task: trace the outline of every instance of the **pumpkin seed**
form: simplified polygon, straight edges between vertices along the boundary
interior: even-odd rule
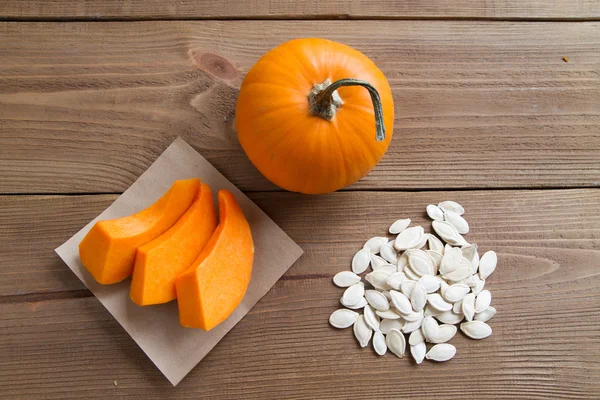
[[[437,344],[432,347],[427,353],[425,357],[430,360],[441,362],[447,361],[454,357],[456,353],[456,349],[453,345],[446,343],[441,344]]]
[[[399,219],[392,224],[389,229],[389,233],[394,234],[398,234],[405,230],[410,224],[411,220],[409,219]]]
[[[395,329],[391,329],[388,333],[386,337],[386,344],[388,349],[394,354],[401,359],[404,355],[406,346],[406,342],[404,336],[400,331]]]
[[[438,206],[431,204],[426,207],[426,209],[427,215],[433,220],[443,220],[444,218],[444,212]]]
[[[440,265],[443,258],[442,254],[436,251],[432,250],[426,250],[425,252],[429,257],[432,261],[434,265],[434,276],[438,274]]]
[[[410,346],[410,352],[414,359],[417,364],[421,364],[423,361],[425,357],[426,351],[426,346],[424,342],[414,346]]]
[[[395,272],[388,277],[386,281],[386,284],[395,290],[400,290],[400,287],[402,283],[408,279],[404,273],[402,272]]]
[[[463,207],[459,204],[457,202],[451,201],[444,201],[438,204],[439,209],[440,208],[445,212],[453,212],[458,214],[459,215],[463,215],[465,211]]]
[[[466,322],[461,324],[460,327],[461,331],[471,338],[474,339],[483,339],[488,337],[492,334],[492,330],[489,325],[482,321],[475,320],[475,321]]]
[[[453,308],[452,311],[457,314],[462,313],[462,303],[463,299],[461,297],[461,299],[453,304]]]
[[[442,243],[435,235],[429,234],[428,237],[428,244],[429,250],[435,251],[443,255],[444,251],[444,246]]]
[[[364,248],[369,250],[371,254],[377,254],[379,253],[382,246],[388,243],[388,238],[386,237],[373,237],[366,242],[363,247]]]
[[[359,314],[353,311],[346,309],[338,309],[332,313],[329,319],[329,323],[334,327],[340,329],[347,328],[353,325],[356,321],[359,315]]]
[[[473,269],[473,274],[476,274],[478,269],[479,263],[478,247],[475,243],[470,245],[464,246],[462,249],[462,257],[466,258],[470,263]]]
[[[432,293],[434,294],[428,294],[427,297],[427,301],[430,306],[437,310],[441,312],[452,310],[453,306],[453,305],[445,301],[440,294],[436,293]]]
[[[446,211],[444,214],[444,221],[449,223],[455,228],[458,233],[463,234],[467,234],[469,231],[469,226],[467,222],[463,217],[458,214],[451,211]]]
[[[410,265],[404,269],[404,272],[408,279],[412,280],[413,281],[417,281],[422,277],[415,272],[414,271]]]
[[[383,356],[387,351],[386,339],[382,332],[378,331],[377,330],[374,334],[373,339],[373,347],[375,351],[378,355]]]
[[[381,248],[380,253],[381,257],[389,263],[396,264],[398,261],[398,256],[396,251],[394,247],[393,246],[393,241],[381,246]]]
[[[397,237],[395,241],[394,246],[397,250],[402,251],[413,247],[417,245],[421,242],[424,235],[424,229],[420,226],[416,226],[414,227],[408,228],[401,232]]]
[[[349,305],[343,303],[343,298],[342,296],[341,303],[341,304],[350,309],[356,310],[357,309],[361,309],[365,307],[368,304],[365,298],[363,296],[357,304]]]
[[[429,275],[434,276],[435,270],[435,266],[433,262],[430,257],[424,251],[420,250],[416,250],[410,253],[409,258],[409,264],[415,273],[420,276]]]
[[[491,294],[488,290],[482,290],[479,295],[477,295],[475,302],[475,313],[479,313],[483,311],[489,307],[492,299]]]
[[[418,329],[410,333],[410,334],[408,342],[412,346],[422,343],[425,341],[425,337],[423,334],[422,329]]]
[[[410,298],[411,295],[416,285],[416,280],[407,280],[401,284],[401,291],[406,297]]]
[[[484,280],[492,274],[496,267],[497,263],[497,254],[493,251],[487,251],[481,258],[479,264],[479,274],[481,279]]]
[[[483,289],[485,285],[485,280],[480,280],[482,279],[478,276],[480,275],[473,275],[473,279],[475,283],[475,285],[472,289],[472,292],[476,295],[478,295]]]
[[[470,288],[466,285],[462,284],[453,284],[446,289],[442,297],[447,301],[451,303],[459,302],[463,297],[470,292]]]
[[[403,293],[392,290],[390,292],[392,299],[391,301],[395,309],[402,315],[407,315],[413,313],[412,305],[409,299]]]
[[[364,283],[360,282],[347,288],[344,292],[342,299],[342,304],[346,306],[349,305],[354,305],[359,303],[360,299],[364,296],[365,292],[364,287]]]
[[[475,315],[474,320],[485,322],[489,321],[496,314],[496,310],[493,306],[489,306],[484,310],[476,314]]]
[[[436,320],[432,317],[424,317],[421,329],[424,337],[427,341],[431,342],[431,338],[438,334],[438,324]]]
[[[468,293],[470,294],[465,295],[462,302],[462,310],[461,310],[467,320],[468,321],[472,321],[475,313],[475,295],[472,293]]]
[[[401,313],[404,320],[408,322],[414,322],[420,320],[422,320],[424,316],[424,312],[422,311],[414,311],[408,314],[403,314]]]
[[[392,309],[390,309],[386,311],[377,311],[375,312],[380,318],[385,319],[389,319],[393,320],[400,319],[401,317],[402,316]]]
[[[437,320],[445,324],[455,324],[460,323],[464,318],[464,316],[461,311],[461,313],[455,313],[452,311],[447,311],[435,317]]]
[[[365,306],[363,312],[365,323],[374,331],[378,331],[379,329],[380,322],[379,318],[375,313],[373,309],[370,305],[366,305],[368,306]]]
[[[405,321],[401,319],[385,319],[380,322],[380,330],[382,333],[387,335],[391,329],[395,329],[399,331],[401,331],[405,324]]]
[[[376,310],[381,311],[385,311],[389,310],[389,302],[387,298],[380,292],[376,290],[366,290],[364,295],[368,303]]]
[[[429,342],[437,344],[444,343],[450,340],[456,335],[457,329],[455,325],[449,324],[446,324],[438,326],[437,332],[434,336],[430,337]]]
[[[373,332],[366,324],[363,315],[360,315],[357,319],[353,326],[353,332],[361,347],[366,347],[371,339]]]
[[[472,275],[472,268],[466,259],[462,258],[461,261],[456,269],[450,272],[443,274],[443,278],[452,281],[460,281]]]
[[[422,237],[421,241],[416,245],[412,248],[408,250],[415,249],[420,249],[424,247],[427,244],[428,240],[428,234],[424,234]]]
[[[420,328],[422,324],[424,316],[421,312],[419,319],[412,321],[407,321],[402,329],[403,332],[408,334]],[[417,314],[419,313],[414,313]]]
[[[388,278],[392,275],[387,271],[379,269],[370,273],[365,276],[365,280],[378,290],[382,291],[391,289],[386,282]]]
[[[370,262],[370,257],[371,255],[369,249],[362,249],[357,252],[353,258],[352,263],[352,271],[356,274],[360,274],[367,270],[369,266]]]
[[[346,288],[351,286],[361,281],[361,277],[350,271],[342,271],[337,274],[333,277],[333,281],[335,285],[342,288]]]
[[[446,250],[443,256],[441,261],[439,270],[441,274],[449,273],[455,270],[458,266],[462,258],[462,250],[459,248],[452,247]]]
[[[425,288],[419,283],[417,283],[412,291],[410,299],[412,306],[415,311],[422,311],[427,303],[427,292]]]
[[[460,233],[458,233],[454,226],[449,223],[445,221],[433,221],[432,226],[435,232],[447,243],[451,245],[456,246],[466,245],[467,243]]]
[[[370,261],[372,269],[375,270],[384,265],[389,265],[386,260],[379,256],[371,254],[370,257]]]
[[[440,281],[433,276],[427,275],[425,275],[418,280],[418,284],[419,283],[426,289],[427,293],[433,293],[438,291],[441,285]]]

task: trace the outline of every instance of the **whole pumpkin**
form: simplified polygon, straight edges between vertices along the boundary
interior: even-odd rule
[[[379,161],[386,151],[392,136],[394,117],[394,106],[390,87],[384,75],[370,59],[359,51],[342,44],[320,38],[306,38],[289,41],[269,51],[250,69],[242,84],[236,107],[236,127],[240,143],[250,160],[266,178],[275,184],[290,191],[312,194],[332,192],[355,182],[368,173]]]

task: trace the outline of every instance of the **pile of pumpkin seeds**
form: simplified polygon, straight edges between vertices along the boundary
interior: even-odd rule
[[[342,329],[353,326],[353,332],[361,347],[367,347],[371,341],[375,352],[379,355],[384,355],[389,351],[402,359],[408,348],[417,365],[427,359],[440,362],[450,360],[456,353],[456,348],[448,343],[457,333],[457,323],[464,334],[473,339],[484,339],[491,335],[492,329],[487,323],[497,312],[491,304],[491,293],[484,288],[487,279],[496,268],[497,258],[495,251],[487,251],[480,259],[477,244],[469,244],[462,235],[469,233],[469,225],[463,217],[464,207],[453,201],[445,201],[437,205],[427,205],[427,215],[433,220],[432,227],[438,236],[425,233],[422,226],[410,226],[411,219],[401,219],[394,222],[389,229],[390,234],[397,235],[393,240],[383,237],[372,237],[352,259],[352,271],[342,271],[333,277],[334,284],[345,289],[340,301],[345,308],[339,309],[331,314],[329,321],[333,327]],[[360,275],[366,272],[364,284]],[[428,350],[427,343],[432,345]]]

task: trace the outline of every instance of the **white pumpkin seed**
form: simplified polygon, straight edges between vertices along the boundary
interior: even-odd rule
[[[399,331],[401,331],[405,324],[405,321],[401,319],[385,319],[381,321],[380,326],[380,330],[382,333],[387,335],[391,329],[395,329]]]
[[[462,299],[463,301],[462,297],[461,299],[454,303],[452,311],[457,314],[462,313]]]
[[[379,253],[382,246],[388,243],[388,238],[386,237],[373,237],[366,242],[363,247],[364,248],[369,250],[371,254],[377,254]]]
[[[377,311],[375,312],[380,318],[385,319],[390,319],[394,320],[402,318],[401,317],[401,315],[397,313],[392,309],[390,308],[389,310],[385,311]]]
[[[397,271],[399,272],[403,272],[404,270],[408,265],[408,255],[405,251],[400,257],[398,257],[397,267]]]
[[[433,293],[438,291],[441,285],[440,281],[433,276],[428,275],[424,275],[426,276],[421,277],[418,282],[419,283],[426,289],[427,293]]]
[[[455,324],[460,323],[464,318],[464,316],[461,311],[461,313],[455,313],[452,311],[447,311],[435,317],[437,320],[445,324]]]
[[[430,305],[429,304],[425,307],[424,312],[424,316],[432,316],[434,317],[442,313],[442,311],[440,311],[434,308]]]
[[[409,249],[408,250],[416,249],[420,249],[424,247],[427,244],[428,240],[428,234],[424,234],[422,237],[420,242],[416,245]]]
[[[341,304],[350,309],[351,309],[355,310],[364,308],[368,303],[367,302],[365,298],[363,296],[357,304],[349,305],[343,303],[343,298],[342,296],[341,303]]]
[[[485,322],[489,321],[496,314],[496,310],[493,306],[489,306],[484,310],[476,314],[475,315],[474,320]]]
[[[359,303],[362,297],[365,295],[364,284],[365,283],[359,282],[347,288],[344,293],[342,297],[342,304],[346,306],[351,306]]]
[[[387,347],[385,337],[382,332],[378,331],[377,330],[374,334],[373,339],[373,347],[375,351],[378,355],[383,356],[387,351]]]
[[[465,211],[463,207],[459,204],[457,202],[451,201],[444,201],[438,204],[438,206],[445,212],[453,212],[458,214],[459,215],[463,215]]]
[[[446,250],[443,256],[441,261],[439,270],[441,274],[449,273],[455,270],[458,266],[462,258],[462,249],[458,248],[451,247],[450,249]]]
[[[432,317],[424,317],[421,329],[425,340],[431,342],[431,338],[432,338],[438,334],[438,324],[436,320]]]
[[[408,228],[401,232],[397,237],[395,241],[394,246],[397,250],[402,251],[413,247],[417,245],[421,242],[424,235],[424,229],[420,226],[416,226],[414,227]]]
[[[492,330],[489,325],[482,321],[475,320],[475,321],[466,322],[461,324],[460,327],[461,331],[471,338],[474,339],[483,339],[488,337],[492,334]]]
[[[398,256],[396,251],[394,247],[393,246],[393,242],[389,242],[381,247],[380,253],[381,257],[389,263],[396,264],[398,260]]]
[[[354,324],[353,329],[354,334],[360,345],[363,348],[367,346],[371,338],[373,331],[369,328],[365,322],[363,315],[360,315]]]
[[[470,292],[470,288],[466,285],[458,283],[460,284],[454,284],[448,287],[443,294],[443,298],[447,301],[451,303],[455,303],[462,299],[467,294]]]
[[[441,312],[452,310],[453,305],[452,304],[445,301],[440,294],[436,293],[432,293],[434,294],[428,294],[427,297],[427,301],[430,306],[437,310]]]
[[[460,281],[472,275],[472,268],[469,263],[466,259],[462,258],[457,268],[450,272],[443,274],[443,278],[452,281]]]
[[[483,289],[485,285],[485,280],[480,280],[482,279],[478,276],[480,275],[473,275],[473,279],[475,283],[475,285],[472,289],[472,292],[476,295],[478,295]]]
[[[467,243],[460,233],[458,233],[454,226],[449,223],[445,221],[433,221],[432,226],[434,230],[446,243],[456,246],[466,245]]]
[[[413,311],[411,303],[409,299],[402,293],[391,289],[390,294],[392,298],[391,302],[394,307],[400,314],[405,315],[411,314]]]
[[[444,212],[438,206],[431,204],[426,207],[426,209],[427,215],[433,220],[443,220],[444,218]]]
[[[360,274],[367,270],[369,266],[370,262],[370,257],[371,255],[369,250],[365,249],[361,249],[361,250],[357,252],[353,258],[352,263],[352,271],[356,274]]]
[[[423,334],[422,329],[418,329],[410,333],[410,334],[408,342],[412,346],[422,343],[425,341],[425,337]]]
[[[469,231],[469,226],[466,220],[461,216],[451,211],[444,212],[444,220],[449,223],[455,228],[458,233],[463,234],[467,234]]]
[[[394,234],[398,234],[405,230],[410,224],[411,220],[409,219],[399,219],[392,224],[389,229],[389,233]]]
[[[404,273],[402,272],[396,272],[392,274],[391,274],[386,281],[386,284],[395,290],[400,290],[400,287],[402,283],[408,279]]]
[[[491,293],[487,290],[482,290],[476,298],[475,303],[475,312],[478,313],[482,312],[490,306],[492,298]]]
[[[371,284],[375,288],[382,291],[391,289],[390,287],[386,282],[391,275],[387,270],[379,269],[369,273],[365,276],[365,280]]]
[[[423,361],[425,357],[426,351],[426,345],[424,342],[414,346],[410,346],[410,352],[414,359],[417,364],[421,364]]]
[[[366,305],[368,306],[365,306],[363,312],[364,312],[364,316],[365,322],[373,331],[377,331],[379,330],[380,320],[373,309],[370,305]]]
[[[389,310],[389,302],[387,298],[380,292],[376,290],[366,290],[364,295],[368,303],[376,310],[381,311],[385,311]]]
[[[335,285],[342,288],[346,288],[351,286],[361,281],[361,277],[350,271],[342,271],[337,274],[333,277],[333,281]]]
[[[353,311],[346,309],[339,309],[332,313],[329,319],[329,323],[334,327],[340,329],[347,328],[353,325],[356,321],[359,315],[359,314]]]
[[[391,329],[388,333],[386,337],[386,343],[387,347],[390,351],[398,357],[401,358],[404,356],[406,345],[406,341],[403,334],[399,330]]]
[[[412,291],[410,299],[412,306],[415,311],[422,311],[427,303],[427,292],[425,288],[419,283],[417,283]]]
[[[475,313],[475,295],[472,293],[468,293],[470,294],[465,295],[462,302],[462,310],[461,310],[467,320],[468,321],[472,321]]]
[[[401,284],[401,291],[406,297],[410,298],[411,295],[417,283],[416,280],[407,280]]]
[[[397,268],[395,265],[386,263],[374,268],[374,271],[384,271],[388,273],[390,275],[397,272]]]
[[[373,270],[375,270],[384,265],[389,265],[386,260],[379,256],[371,254],[370,259],[371,266]]]
[[[453,358],[456,353],[456,349],[453,345],[446,343],[441,344],[437,344],[430,349],[426,356],[427,359],[439,362],[447,361]]]
[[[420,318],[414,321],[407,321],[402,329],[403,332],[408,334],[420,328],[422,324],[423,320],[423,316],[422,313]]]
[[[484,280],[492,274],[496,267],[497,263],[497,254],[493,251],[487,251],[481,258],[479,264],[479,274],[481,279]]]
[[[443,243],[434,235],[430,234],[428,236],[428,246],[430,250],[435,251],[443,255],[444,251],[444,247]]]
[[[464,246],[462,249],[462,257],[466,258],[470,263],[473,269],[473,274],[477,273],[479,262],[478,247],[475,243],[470,245]]]
[[[434,265],[434,276],[438,274],[440,265],[443,258],[442,254],[436,251],[432,250],[425,250],[426,253],[432,261]]]
[[[410,265],[404,269],[404,272],[408,279],[412,280],[413,281],[417,281],[422,277],[415,272],[414,271]]]
[[[444,343],[450,340],[456,335],[457,329],[455,325],[446,324],[438,326],[437,333],[429,338],[429,342],[437,344]]]
[[[420,276],[429,275],[434,276],[435,270],[435,266],[433,262],[430,257],[424,251],[420,250],[416,250],[411,252],[409,256],[409,264],[415,273]]]
[[[424,312],[422,311],[414,311],[414,312],[407,314],[406,315],[402,314],[403,319],[408,322],[413,322],[421,320],[421,322],[424,316]],[[398,310],[397,310],[398,312],[400,311]]]

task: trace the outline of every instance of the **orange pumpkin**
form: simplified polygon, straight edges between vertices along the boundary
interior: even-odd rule
[[[342,44],[318,38],[309,38],[289,41],[266,53],[249,71],[242,84],[236,107],[236,127],[240,143],[250,160],[268,180],[285,189],[310,194],[328,193],[354,183],[368,173],[379,161],[386,151],[392,137],[394,110],[391,90],[385,76],[369,58],[357,50]]]

